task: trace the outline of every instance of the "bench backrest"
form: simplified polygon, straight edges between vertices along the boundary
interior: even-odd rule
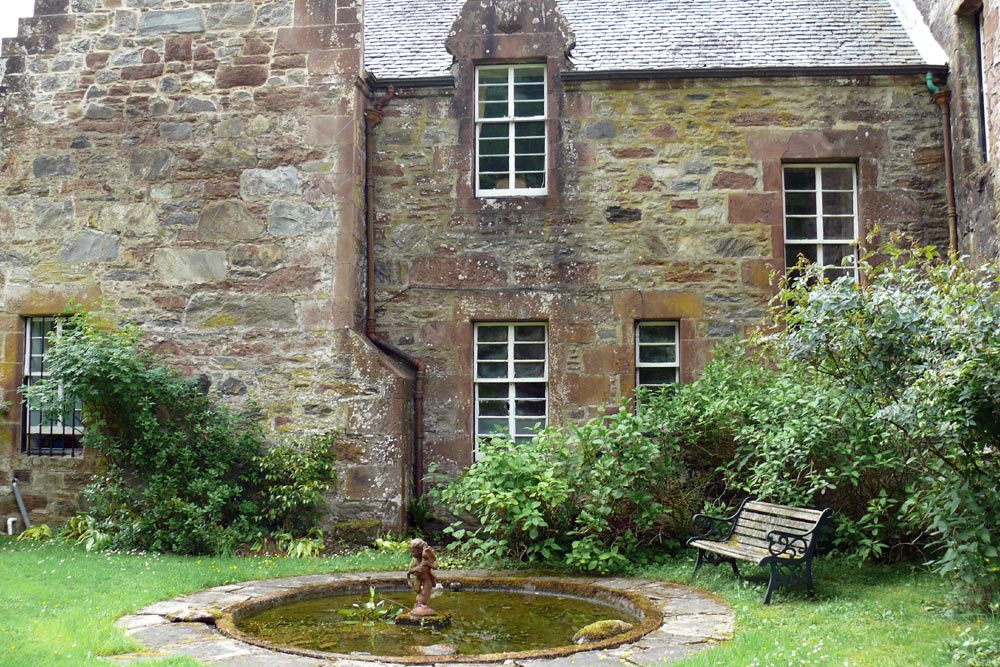
[[[739,543],[767,551],[769,542],[767,536],[770,531],[775,530],[791,533],[806,533],[813,530],[830,511],[788,507],[754,500],[750,500],[744,503],[733,527],[732,536]],[[805,545],[795,542],[795,557],[803,557],[814,544],[816,533],[814,532],[806,538]]]

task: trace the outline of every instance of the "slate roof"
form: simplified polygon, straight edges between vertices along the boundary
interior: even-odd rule
[[[932,65],[921,53],[912,26],[903,24],[892,4],[902,0],[557,0],[576,36],[576,46],[570,54],[576,72],[636,70],[699,70],[781,68],[841,68],[919,66]],[[366,0],[365,66],[377,79],[392,80],[448,75],[452,59],[443,44],[464,0]]]

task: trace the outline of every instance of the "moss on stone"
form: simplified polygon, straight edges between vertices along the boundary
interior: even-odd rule
[[[592,623],[579,630],[573,637],[573,643],[578,644],[590,643],[604,640],[629,631],[633,629],[633,625],[627,622],[615,619],[603,620]]]

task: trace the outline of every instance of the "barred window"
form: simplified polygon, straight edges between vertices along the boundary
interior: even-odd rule
[[[547,161],[546,116],[546,66],[537,65],[483,66],[476,68],[476,145],[477,149],[476,194],[480,196],[542,195],[547,193],[546,177]]]
[[[80,404],[66,414],[53,414],[29,407],[25,401],[22,410],[22,452],[30,455],[75,456],[82,451],[81,437],[83,430]],[[30,317],[25,319],[25,347],[23,385],[30,386],[37,383],[46,377],[46,356],[53,339],[59,336],[67,322],[66,318],[52,317]]]
[[[547,326],[543,323],[492,323],[475,325],[475,432],[477,448],[479,440],[497,434],[510,435],[517,441],[527,440],[547,424]]]

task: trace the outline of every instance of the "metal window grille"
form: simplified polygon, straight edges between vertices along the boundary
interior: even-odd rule
[[[476,442],[474,456],[478,456],[478,444],[481,439],[500,434],[513,436],[515,441],[526,441],[547,424],[547,327],[544,323],[494,324],[476,324],[475,333],[475,431]]]
[[[679,381],[680,366],[679,323],[674,321],[671,322],[642,322],[637,324],[635,334],[636,388],[656,387],[675,383]]]
[[[856,275],[856,258],[855,249],[858,233],[856,166],[848,164],[833,164],[815,165],[786,165],[783,171],[784,187],[784,230],[786,270],[795,266],[802,255],[809,262],[827,266],[827,276],[832,279],[844,275]]]
[[[546,65],[528,65],[482,66],[476,69],[476,119],[477,146],[476,194],[483,196],[546,195],[547,148],[546,129]]]
[[[66,414],[52,414],[30,407],[23,401],[22,408],[22,452],[31,455],[62,456],[75,456],[82,453],[81,437],[83,432],[80,404]],[[46,377],[46,357],[53,338],[59,335],[65,322],[63,318],[53,317],[31,317],[25,319],[25,350],[23,384],[29,387]]]

